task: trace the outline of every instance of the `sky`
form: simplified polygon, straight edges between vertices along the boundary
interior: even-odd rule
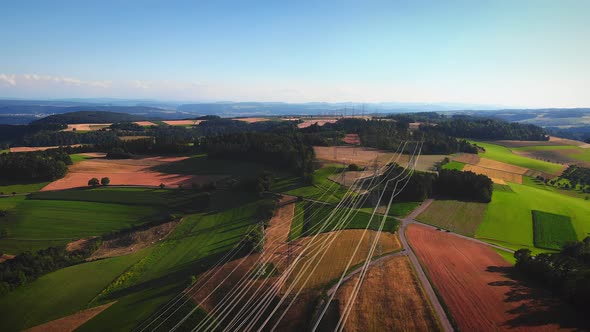
[[[0,98],[93,98],[97,97],[197,101],[371,102],[457,103],[519,107],[590,107],[590,0],[433,1],[254,1],[37,1],[0,1]]]

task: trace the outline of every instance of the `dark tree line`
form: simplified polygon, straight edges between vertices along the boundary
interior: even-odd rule
[[[441,170],[435,180],[433,188],[434,190],[434,194],[439,196],[457,198],[482,202],[490,202],[491,200],[493,189],[493,183],[491,179],[484,175],[474,173],[469,171],[447,170]]]
[[[19,180],[31,181],[44,180],[54,180],[63,177],[67,172],[67,165],[72,165],[72,160],[66,151],[62,149],[52,149],[52,150],[33,152],[2,154],[0,156],[0,179],[12,181]]]
[[[450,136],[468,138],[487,140],[518,140],[547,141],[549,137],[544,129],[535,125],[510,122],[506,122],[501,120],[489,119],[481,119],[470,117],[465,118],[456,118],[449,121],[441,121],[434,128]]]
[[[582,167],[574,165],[570,165],[560,176],[560,178],[566,179],[570,181],[571,185],[574,187],[577,185],[585,186],[590,184],[590,168]]]
[[[205,140],[203,147],[210,157],[225,159],[242,160],[258,162],[276,167],[282,169],[290,170],[302,176],[309,175],[313,170],[313,162],[315,155],[312,147],[305,144],[299,135],[283,135],[271,133],[250,133],[244,133],[232,134],[210,137]]]
[[[396,201],[421,201],[429,197],[436,196],[455,199],[490,203],[493,189],[493,182],[486,175],[479,175],[472,172],[467,172],[452,170],[441,170],[438,174],[415,171],[409,177],[407,185],[403,186],[405,180],[400,182],[396,189]],[[386,180],[394,178],[402,179],[409,173],[402,167],[394,163],[392,163],[379,179],[381,183],[370,195],[377,196],[385,189],[385,193],[384,197],[390,197],[394,192],[395,181],[391,181],[389,186],[385,187]],[[405,188],[400,193],[401,187]]]
[[[113,131],[92,131],[83,133],[60,131],[41,131],[24,137],[21,143],[26,146],[60,146],[80,144],[101,144],[118,140],[117,136]]]
[[[388,150],[397,150],[400,145],[407,141],[425,141],[422,150],[422,154],[447,154],[459,152],[477,153],[476,147],[466,141],[454,138],[440,131],[433,130],[429,127],[422,127],[417,130],[410,130],[408,122],[388,120],[369,120],[361,119],[346,118],[338,120],[336,123],[328,123],[322,126],[313,125],[299,130],[304,133],[307,142],[314,145],[333,145],[338,143],[345,133],[355,133],[359,135],[362,145],[369,147]],[[411,153],[411,147],[407,147],[404,153]]]
[[[533,256],[530,250],[526,249],[521,249],[515,252],[516,263],[515,267],[528,278],[541,283],[553,291],[562,295],[568,301],[573,304],[582,312],[588,313],[590,309],[590,237],[586,237],[583,241],[566,244],[559,253],[544,253]]]

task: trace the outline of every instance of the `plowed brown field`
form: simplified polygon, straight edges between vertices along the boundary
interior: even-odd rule
[[[84,310],[74,314],[30,328],[25,332],[68,332],[73,331],[115,303],[116,302],[112,302],[107,304]]]
[[[440,331],[436,317],[407,256],[396,256],[377,263],[369,269],[362,286],[355,300],[354,305],[346,322],[344,331]],[[358,282],[359,276],[357,275],[341,286],[336,295],[340,313],[342,313],[345,307],[349,302],[354,285]]]
[[[44,147],[11,147],[9,150],[14,153],[19,152],[27,152],[42,151],[59,148],[61,146],[46,146]],[[79,144],[75,144],[69,146],[73,147],[77,147],[81,145]]]
[[[40,191],[59,190],[87,186],[88,180],[94,177],[100,179],[103,177],[109,177],[111,185],[134,185],[157,186],[162,183],[169,187],[173,187],[179,185],[190,186],[193,182],[202,184],[218,180],[223,178],[223,176],[197,176],[191,175],[169,174],[153,171],[150,169],[154,166],[170,162],[179,161],[188,157],[155,157],[135,159],[110,160],[98,157],[101,155],[93,155],[98,158],[92,159],[84,160],[70,166],[68,174],[63,178],[50,183]]]
[[[464,166],[463,171],[470,171],[479,174],[485,175],[489,177],[494,183],[501,184],[506,184],[506,181],[515,183],[522,184],[522,175],[483,167],[468,164]]]
[[[410,225],[407,229],[407,235],[411,245],[425,269],[434,286],[438,291],[461,331],[496,331],[500,330],[521,331],[552,331],[580,326],[580,317],[575,316],[574,311],[542,291],[532,289],[510,277],[511,266],[491,248],[475,242],[419,225]]]
[[[197,125],[205,120],[164,120],[166,121],[161,121],[164,122],[166,124],[173,126],[180,126],[193,125]]]

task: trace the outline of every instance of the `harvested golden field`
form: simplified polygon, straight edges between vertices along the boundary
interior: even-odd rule
[[[314,124],[317,124],[318,126],[322,126],[326,124],[327,123],[334,123],[338,120],[336,119],[326,119],[318,120],[320,119],[316,120],[304,120],[304,122],[298,124],[298,128],[306,128]]]
[[[529,169],[522,167],[513,165],[506,163],[485,158],[480,158],[480,161],[476,165],[476,166],[508,172],[522,175],[526,173]]]
[[[39,325],[24,331],[28,332],[70,332],[75,330],[79,327],[105,310],[116,302],[112,302],[103,305],[81,311],[77,313],[55,320]]]
[[[254,123],[259,122],[270,121],[272,120],[268,118],[256,117],[249,117],[247,118],[234,118],[233,120],[241,121],[249,123]]]
[[[470,171],[475,173],[485,175],[489,177],[494,183],[501,184],[506,184],[506,181],[515,183],[522,184],[522,175],[520,174],[512,173],[495,169],[488,168],[484,167],[467,164],[463,169],[463,171]]]
[[[141,126],[158,126],[154,123],[149,121],[136,121],[138,122],[133,122]]]
[[[61,131],[93,131],[102,129],[107,128],[112,124],[110,123],[106,123],[101,124],[95,123],[86,123],[82,124],[68,124],[68,127]]]
[[[59,148],[61,146],[46,146],[44,147],[11,147],[9,150],[14,153],[21,152],[27,152],[42,151]],[[76,144],[72,145],[68,145],[71,147],[77,147],[81,145],[79,144]]]
[[[86,154],[94,157],[94,159],[83,160],[69,167],[69,171],[65,177],[50,183],[40,191],[44,191],[67,189],[87,186],[88,180],[94,177],[100,179],[103,177],[109,177],[110,181],[110,185],[134,185],[157,186],[162,183],[169,187],[173,187],[179,185],[189,186],[193,183],[203,184],[222,179],[224,176],[198,176],[190,175],[170,174],[153,171],[152,167],[166,163],[180,161],[189,157],[155,157],[136,159],[129,159],[111,160],[104,158],[99,158],[104,154]]]
[[[350,164],[353,163],[362,166],[373,166],[377,157],[377,165],[381,167],[388,163],[397,161],[401,166],[406,166],[409,160],[409,155],[400,155],[393,152],[363,147],[349,146],[326,147],[318,146],[314,146],[315,155],[318,160],[326,162]],[[436,164],[444,159],[447,155],[422,155],[418,160],[416,169],[422,171],[434,171]]]
[[[440,331],[437,319],[432,308],[408,258],[404,256],[394,256],[381,261],[370,267],[356,298],[352,309],[344,327],[344,331]],[[358,274],[341,286],[336,294],[340,314],[350,300],[353,288],[360,278]]]
[[[461,162],[462,163],[476,165],[480,160],[480,156],[476,154],[462,153],[453,158],[453,161]]]
[[[303,286],[308,289],[314,289],[324,287],[332,281],[340,277],[346,268],[348,262],[353,255],[358,242],[362,243],[353,258],[351,266],[354,266],[365,261],[369,252],[369,244],[372,243],[377,232],[373,231],[367,231],[363,237],[364,230],[343,230],[343,231],[320,234],[314,237],[304,238],[296,241],[297,245],[306,246],[311,245],[311,248],[304,255],[294,268],[294,272],[287,281],[285,289],[295,281],[295,289],[299,289]],[[401,249],[400,243],[396,234],[382,232],[374,256],[378,256]],[[325,248],[325,255],[315,255],[316,251],[320,248],[321,244],[334,235],[334,241]],[[317,267],[307,282],[305,281],[315,265],[317,265]],[[296,276],[300,272],[305,271],[303,277],[296,281]],[[294,251],[298,254],[300,249]],[[311,266],[307,270],[305,266]]]
[[[128,141],[144,139],[149,139],[153,137],[151,136],[119,136],[119,139],[124,141]]]
[[[184,126],[197,125],[204,121],[205,120],[166,120],[162,122],[168,125],[175,126]]]
[[[360,138],[358,134],[346,134],[344,138],[342,140],[344,143],[354,145],[360,145],[361,143]]]

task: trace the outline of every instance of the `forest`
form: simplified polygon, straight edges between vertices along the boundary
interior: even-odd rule
[[[26,181],[49,180],[54,180],[63,177],[67,172],[67,165],[72,165],[72,160],[66,151],[62,149],[54,149],[45,151],[22,153],[18,153],[0,154],[0,180],[11,181],[15,181],[22,180]]]
[[[584,186],[586,185],[590,185],[590,168],[583,167],[574,165],[571,165],[558,177],[569,180],[572,187],[576,187],[578,185]]]
[[[278,168],[292,171],[297,174],[303,176],[310,176],[313,169],[313,162],[315,155],[313,148],[305,144],[300,136],[294,134],[256,133],[249,132],[245,133],[229,134],[210,137],[203,142],[203,147],[210,157],[223,159],[244,160],[263,163]]]
[[[410,177],[403,191],[396,196],[395,201],[422,201],[427,198],[434,196],[469,201],[490,202],[493,189],[493,182],[486,176],[473,173],[453,170],[441,170],[438,174],[414,171]],[[385,180],[397,177],[403,178],[405,175],[403,167],[393,163],[389,167],[383,174],[380,179],[384,182],[371,195],[377,195],[381,190],[385,189],[387,194],[384,197],[389,197],[393,192],[393,184],[385,188]],[[401,183],[399,183],[396,193],[400,189]]]
[[[514,256],[516,259],[516,269],[525,276],[530,279],[541,283],[554,292],[560,294],[582,312],[587,313],[590,309],[590,237],[586,237],[583,241],[566,244],[559,253],[544,253],[533,256],[529,249],[521,249],[515,252]]]

